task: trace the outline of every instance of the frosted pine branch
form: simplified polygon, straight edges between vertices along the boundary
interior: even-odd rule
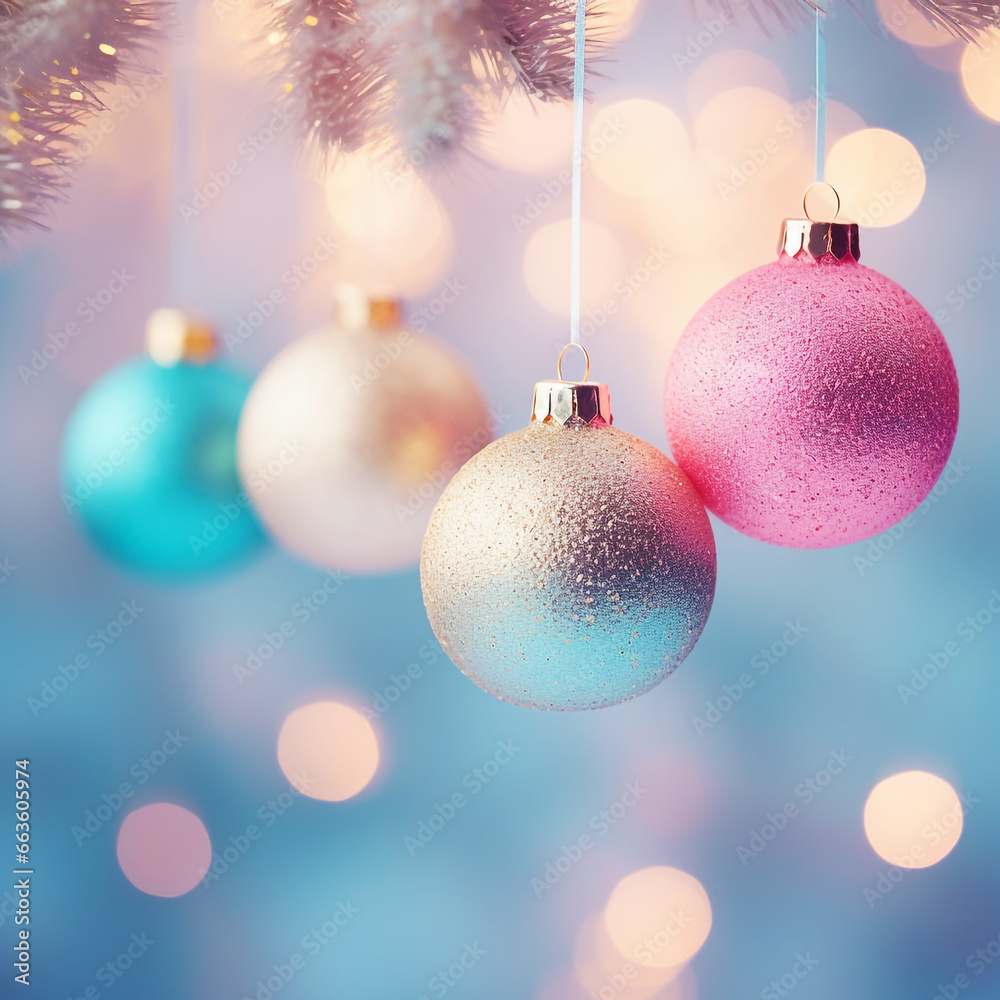
[[[129,4],[113,0],[8,0],[0,10],[0,114],[4,120],[0,137],[0,239],[38,218],[70,182],[70,165],[79,159],[79,125],[105,109],[101,98],[106,88],[142,69],[142,56],[170,6],[157,0]]]

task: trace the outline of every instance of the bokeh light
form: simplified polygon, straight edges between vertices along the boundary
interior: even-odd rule
[[[949,45],[955,41],[955,37],[943,28],[936,26],[909,0],[875,0],[875,5],[879,18],[888,31],[904,42],[919,47],[939,47]]]
[[[734,211],[739,208],[721,196],[709,168],[699,156],[691,156],[685,164],[680,183],[665,183],[643,201],[644,212],[642,222],[643,232],[662,245],[672,254],[683,256],[703,256],[717,253],[732,236]]]
[[[420,294],[440,278],[451,257],[454,239],[451,223],[444,206],[421,178],[416,165],[380,158],[370,151],[364,150],[345,157],[326,181],[326,200],[331,216],[343,235],[338,276],[341,280],[351,280],[366,286],[378,285],[409,295]]]
[[[877,854],[891,864],[905,868],[924,868],[939,862],[950,853],[960,838],[963,827],[963,806],[953,787],[944,779],[925,771],[909,771],[896,774],[878,783],[870,794],[864,808],[864,828],[870,844]]]
[[[719,287],[718,274],[724,275],[724,281],[770,259],[780,218],[800,215],[802,193],[814,176],[812,157],[815,109],[813,100],[790,104],[779,94],[759,86],[729,87],[711,94],[707,83],[692,101],[695,106],[703,102],[695,124],[695,147],[673,176],[660,175],[650,186],[635,228],[679,258],[699,258],[703,263],[693,268],[694,285]],[[662,307],[651,300],[658,296],[668,311],[689,315],[693,311],[686,302],[673,309],[676,297],[687,299],[688,274],[682,283],[672,282],[669,296],[661,283],[633,300],[645,326],[662,326],[654,314]],[[866,127],[863,119],[849,106],[830,100],[827,109],[827,147],[845,135]],[[780,84],[778,69],[765,59],[754,79]],[[735,65],[755,65],[754,53],[736,53]],[[697,272],[702,265],[713,272],[703,281]],[[723,53],[711,57],[726,66]]]
[[[380,757],[376,735],[369,721],[357,710],[338,702],[324,701],[306,705],[290,713],[281,728],[277,748],[278,761],[283,772],[293,786],[307,796],[324,801],[343,801],[356,795],[366,787],[376,772]]]
[[[1000,121],[1000,31],[993,29],[980,35],[978,41],[967,44],[962,57],[960,69],[964,90],[973,107],[983,115],[995,121]]]
[[[558,168],[569,168],[572,156],[573,124],[572,106],[567,102],[537,102],[519,92],[508,96],[502,107],[486,111],[483,131],[477,136],[476,151],[487,160],[505,169],[528,173]]]
[[[723,91],[709,100],[698,115],[694,131],[699,150],[711,165],[715,174],[737,190],[780,173],[790,161],[802,157],[809,145],[807,123],[813,118],[813,110],[808,107],[794,108],[779,95],[756,87],[740,87]]]
[[[594,116],[587,133],[586,151],[596,176],[618,193],[640,197],[665,183],[664,178],[673,178],[686,161],[690,146],[686,127],[678,114],[662,103],[636,97],[601,107]]]
[[[777,64],[759,53],[750,50],[734,49],[704,57],[693,70],[687,88],[687,100],[689,108],[695,113],[699,112],[710,99],[725,90],[743,87],[752,87],[772,92],[786,100],[790,99],[789,89],[783,73]]]
[[[187,893],[199,883],[211,864],[212,852],[210,838],[202,821],[190,811],[174,804],[162,802],[140,807],[127,815],[119,831],[117,842],[118,863],[126,877],[139,890],[154,896],[175,897]]]
[[[630,34],[638,20],[637,13],[642,0],[603,0],[600,7],[600,29],[602,39],[608,40],[625,38]]]
[[[701,948],[708,936],[712,923],[711,905],[707,894],[699,881],[688,873],[672,867],[656,866],[635,871],[621,880],[612,891],[604,912],[604,921],[610,939],[622,955],[638,964],[653,968],[663,968],[680,965],[690,960]]]
[[[369,153],[362,152],[345,158],[342,164],[330,174],[326,189],[328,205],[334,221],[353,238],[394,244],[390,252],[413,261],[420,260],[445,234],[449,222],[441,205],[413,167],[380,159]]]
[[[191,16],[194,23],[190,30],[201,40],[196,52],[202,71],[210,74],[214,82],[237,81],[252,85],[259,83],[259,68],[262,59],[271,55],[262,51],[280,44],[284,37],[284,32],[272,30],[259,10],[251,4],[234,3],[227,6],[225,22],[211,6],[193,5]],[[203,100],[218,99],[217,87],[210,87],[201,96]]]
[[[727,279],[770,259],[780,218],[798,214],[802,191],[812,176],[811,153],[815,108],[808,102],[792,105],[779,94],[754,86],[726,89],[708,98],[695,121],[695,153],[688,158],[679,184],[661,183],[644,202],[645,213],[642,223],[645,233],[681,257],[712,258],[715,262],[708,284],[715,285],[720,269]],[[685,302],[677,311],[690,317],[691,310]],[[648,315],[648,310],[638,301],[635,305]],[[830,119],[838,122],[845,116],[838,114]],[[695,274],[696,285],[706,284]]]
[[[169,88],[160,76],[151,75],[130,84],[110,84],[101,97],[106,109],[94,118],[78,124],[73,131],[79,142],[79,152],[85,163],[100,164],[114,184],[131,187],[156,176],[170,156],[170,131]],[[130,119],[128,128],[119,127],[125,118]],[[141,106],[145,113],[137,115],[132,113]]]
[[[554,314],[568,316],[570,309],[570,269],[571,223],[566,219],[542,227],[533,234],[524,252],[523,271],[528,290],[535,301]],[[622,279],[626,270],[624,255],[616,235],[600,224],[584,218],[581,228],[582,259],[581,304],[584,310],[595,307],[613,293],[615,283]]]
[[[960,38],[954,38],[951,44],[937,47],[914,46],[911,50],[921,61],[938,70],[953,73],[959,73],[962,56],[965,49],[965,44]]]
[[[853,132],[862,130],[866,128],[866,122],[856,110],[847,105],[835,100],[828,100],[826,110],[826,144],[828,149],[845,136]],[[814,128],[814,122],[810,127]]]
[[[926,172],[923,159],[911,142],[895,132],[879,128],[866,128],[848,135],[838,141],[830,151],[826,166],[826,180],[836,188],[841,200],[841,218],[852,220],[869,227],[884,227],[896,224],[908,218],[920,204],[926,187]]]
[[[645,367],[657,373],[656,382],[660,382],[674,348],[687,324],[702,305],[716,292],[747,268],[739,264],[731,264],[721,253],[700,257],[676,257],[670,261],[664,274],[641,289],[627,304],[629,315],[644,331]]]
[[[576,979],[587,995],[597,994],[611,986],[616,989],[616,996],[622,1000],[643,1000],[654,995],[659,997],[666,984],[673,982],[687,966],[652,967],[635,962],[632,958],[623,955],[610,938],[602,912],[598,912],[583,922],[576,938],[573,963]]]

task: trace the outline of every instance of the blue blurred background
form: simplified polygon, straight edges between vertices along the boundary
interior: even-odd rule
[[[2,637],[5,664],[3,760],[30,757],[34,798],[34,987],[45,1000],[113,995],[155,1000],[248,998],[346,903],[359,911],[278,991],[283,999],[443,996],[439,973],[472,952],[479,956],[447,993],[463,997],[584,998],[604,985],[578,982],[581,931],[629,871],[662,864],[694,874],[712,901],[713,929],[688,970],[661,995],[680,999],[762,996],[807,953],[817,964],[793,986],[796,997],[887,996],[932,1000],[1000,930],[997,624],[987,624],[942,673],[905,704],[898,689],[998,588],[998,282],[968,283],[999,250],[1000,205],[993,190],[999,126],[972,107],[958,71],[964,45],[913,47],[839,3],[828,25],[831,96],[848,110],[831,113],[831,141],[868,125],[908,138],[926,166],[926,192],[899,224],[862,231],[863,260],[909,288],[941,323],[958,367],[963,405],[951,479],[906,527],[871,544],[819,552],[782,550],[748,540],[715,521],[720,575],[715,606],[699,646],[672,678],[638,701],[595,713],[541,714],[505,705],[479,690],[438,654],[424,614],[417,573],[351,579],[243,685],[232,671],[325,575],[273,548],[228,577],[191,585],[155,583],[114,567],[89,547],[61,505],[57,460],[64,429],[86,385],[141,351],[145,315],[171,300],[169,79],[121,103],[49,232],[29,235],[0,272],[3,330],[0,346]],[[686,214],[658,193],[665,221],[592,168],[586,173],[585,212],[619,250],[592,264],[592,284],[631,272],[666,240],[670,261],[588,340],[596,376],[611,385],[617,425],[666,449],[659,395],[669,350],[697,303],[738,272],[771,259],[779,225],[810,178],[810,137],[730,199],[719,192],[728,137],[751,148],[752,107],[809,100],[814,63],[809,30],[770,39],[744,17],[734,26],[680,4],[651,0],[636,10],[592,82],[591,120],[618,101],[642,98],[671,108],[700,156]],[[327,320],[333,280],[369,277],[364,234],[327,209],[328,190],[283,133],[249,159],[233,151],[270,121],[269,93],[243,43],[254,32],[249,0],[222,8],[200,3],[197,40],[188,53],[197,92],[192,175],[199,186],[235,154],[242,168],[187,229],[198,284],[189,301],[229,333],[328,235],[343,249],[221,361],[251,375],[284,345]],[[484,154],[428,181],[452,231],[415,263],[403,253],[392,274],[417,307],[434,303],[449,280],[463,289],[428,325],[470,362],[490,403],[526,423],[533,381],[552,376],[566,320],[542,301],[566,276],[533,272],[529,244],[543,228],[568,218],[568,189],[537,201],[564,165],[503,169]],[[200,816],[219,852],[289,786],[274,755],[279,727],[292,709],[325,697],[368,709],[414,663],[412,684],[375,722],[382,760],[362,795],[341,804],[298,798],[221,877],[173,900],[140,893],[121,873],[114,844],[126,811],[151,802],[176,802]],[[887,883],[890,866],[868,846],[861,816],[870,789],[885,776],[914,768],[938,773],[971,803],[960,842],[942,862]],[[144,611],[50,706],[33,710],[28,703],[128,601]],[[134,277],[27,385],[17,371],[118,269]],[[72,832],[174,730],[188,739],[101,828],[78,844]],[[424,847],[412,852],[405,841],[496,751],[499,740],[521,748]],[[837,752],[851,761],[755,858],[737,852]],[[583,858],[542,894],[531,884],[636,782],[645,791]],[[126,951],[134,935],[152,942],[119,978],[99,971]],[[989,965],[962,993],[996,995],[1000,971]],[[749,672],[756,682],[724,711],[726,692]],[[1,940],[12,941],[10,908],[0,906]],[[754,657],[774,647],[772,667],[762,675]],[[936,158],[925,155],[942,131],[951,138]],[[648,162],[650,178],[681,167]],[[538,221],[516,220],[535,199]]]

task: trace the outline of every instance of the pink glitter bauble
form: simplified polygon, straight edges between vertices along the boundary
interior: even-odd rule
[[[914,510],[931,490],[947,462],[958,425],[958,386],[954,364],[943,336],[931,317],[910,294],[885,276],[858,263],[852,255],[821,254],[818,259],[805,250],[792,258],[787,254],[736,279],[710,299],[691,321],[678,343],[667,374],[665,396],[666,425],[673,453],[711,511],[737,530],[762,541],[799,548],[823,548],[855,542],[882,532]]]

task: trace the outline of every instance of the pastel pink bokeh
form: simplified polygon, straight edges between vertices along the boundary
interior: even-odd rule
[[[135,810],[126,817],[119,831],[117,846],[118,861],[123,873],[135,887],[148,894],[165,897],[176,897],[188,892],[198,884],[211,863],[212,853],[210,838],[202,821],[188,810],[170,803],[155,803]]]
[[[666,425],[673,453],[711,511],[737,530],[762,541],[798,548],[823,548],[857,542],[882,532],[912,512],[933,488],[949,457],[958,423],[958,382],[950,352],[936,323],[912,296],[889,278],[848,258],[782,258],[742,275],[713,296],[693,318],[676,347],[667,375],[665,397]]]

